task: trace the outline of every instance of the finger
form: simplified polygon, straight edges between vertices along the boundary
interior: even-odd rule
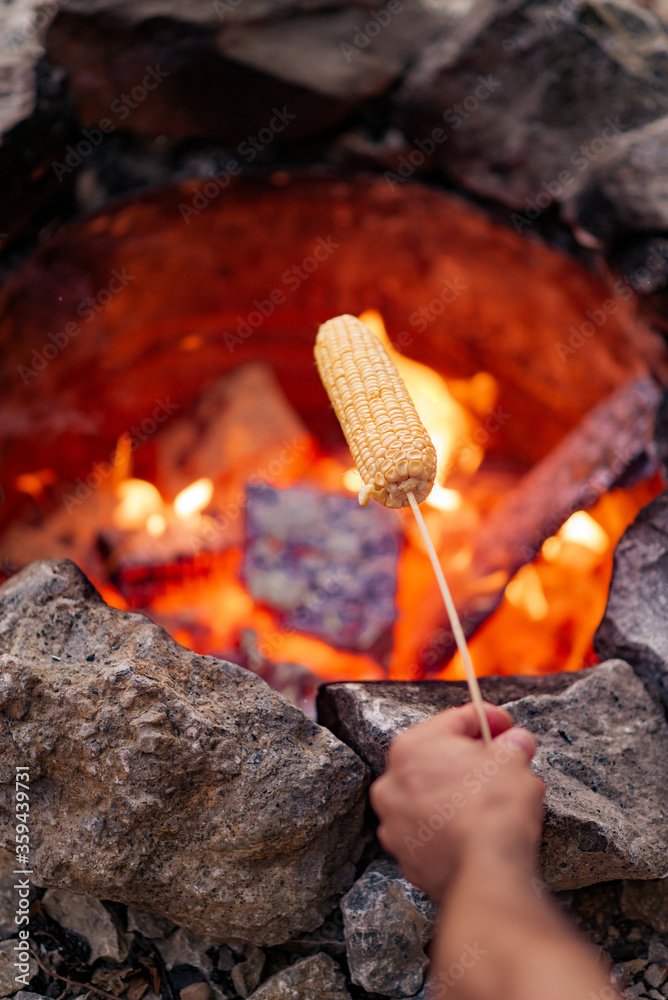
[[[372,808],[377,817],[381,820],[381,814],[383,807],[384,788],[387,782],[387,778],[382,775],[373,782],[369,788],[369,801]]]
[[[436,716],[432,721],[436,723],[441,733],[451,735],[457,735],[476,739],[481,737],[480,725],[474,704],[468,704],[458,708],[448,709]],[[505,710],[488,703],[483,704],[492,736],[496,736],[511,728],[513,724],[512,716]]]
[[[496,742],[505,745],[508,749],[522,753],[525,755],[527,763],[531,761],[535,753],[537,746],[536,738],[528,730],[518,727],[512,727],[499,735],[496,739]]]

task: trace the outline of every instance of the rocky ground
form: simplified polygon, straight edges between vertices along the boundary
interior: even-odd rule
[[[14,766],[30,767],[31,895],[29,991],[56,1000],[79,994],[167,1000],[277,1000],[368,998],[424,998],[429,946],[437,914],[432,902],[407,882],[375,842],[373,816],[364,810],[366,785],[384,766],[384,752],[394,734],[467,697],[462,684],[366,682],[324,685],[319,695],[319,726],[248,671],[210,657],[195,657],[144,616],[109,608],[72,562],[46,559],[22,570],[0,588],[0,754],[0,829],[7,848],[14,842]],[[668,997],[668,875],[665,791],[668,786],[668,728],[655,684],[648,689],[629,663],[612,659],[582,673],[534,678],[485,678],[482,691],[540,737],[535,765],[548,787],[538,893],[551,892],[597,947],[614,983],[629,997]],[[0,871],[0,996],[15,995],[16,898],[13,856],[5,854]],[[662,517],[660,497],[637,523]],[[646,539],[631,527],[623,550]]]
[[[15,908],[11,856],[0,855],[0,995],[17,999],[111,996],[137,1000],[235,1000],[249,997],[253,1000],[313,1000],[314,995],[330,1000],[377,1000],[384,997],[407,997],[405,990],[421,982],[428,959],[422,951],[434,914],[432,905],[394,875],[392,862],[376,861],[370,876],[385,874],[394,887],[390,895],[367,890],[368,873],[340,908],[336,907],[319,928],[276,947],[261,948],[231,939],[226,945],[175,926],[172,922],[133,907],[101,901],[60,890],[32,890],[31,931],[40,962],[33,962],[29,991],[15,992],[12,926]],[[648,907],[649,894],[638,894],[638,884],[618,881],[555,895],[567,915],[588,936],[624,998],[668,998],[668,889]],[[378,902],[384,902],[385,933],[382,968],[364,950],[365,932]],[[408,919],[420,925],[411,951],[402,946],[399,924]],[[369,991],[351,981],[351,974],[383,989]],[[425,1000],[427,992],[422,987],[412,995],[418,1000]]]

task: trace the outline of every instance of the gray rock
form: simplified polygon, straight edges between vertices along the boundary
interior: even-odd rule
[[[653,963],[645,971],[644,976],[645,982],[652,986],[657,988],[661,986],[668,977],[668,965],[663,964]]]
[[[401,5],[395,14],[385,11],[378,20],[373,9],[342,5],[328,11],[306,12],[280,23],[243,23],[223,29],[218,35],[218,48],[228,57],[262,72],[335,98],[354,99],[378,95],[398,79],[423,48],[452,21],[445,8],[418,1]],[[294,60],[294,51],[301,52],[301,59]],[[382,20],[386,21],[382,30],[377,30]]]
[[[434,127],[445,129],[447,139],[437,144],[436,159],[468,187],[518,209],[525,209],[527,201],[539,196],[538,213],[581,189],[593,164],[598,163],[624,132],[645,126],[668,112],[668,36],[665,25],[649,10],[625,0],[606,0],[602,7],[592,0],[556,6],[551,0],[512,0],[502,4],[479,2],[471,14],[423,53],[399,92],[408,135],[426,139]]]
[[[408,727],[425,721],[439,711],[467,704],[470,699],[466,682],[421,681],[417,682],[337,682],[321,685],[317,699],[318,721],[354,749],[370,768],[375,778],[384,771],[387,750],[393,738]],[[579,678],[575,672],[535,676],[524,675],[481,678],[479,683],[484,700],[499,705],[528,696],[556,693],[566,689]]]
[[[201,981],[190,984],[179,991],[180,1000],[212,1000],[213,992],[209,984],[205,982]]]
[[[642,982],[629,987],[624,993],[624,1000],[639,1000],[648,996],[647,989]]]
[[[113,917],[100,900],[72,893],[61,889],[48,889],[42,899],[42,904],[50,917],[66,929],[73,932],[89,942],[91,950],[89,961],[92,965],[100,957],[114,962],[122,962],[128,954],[129,944],[127,937],[117,925]]]
[[[236,992],[243,997],[248,997],[256,988],[260,982],[262,972],[265,962],[265,953],[259,948],[251,946],[246,949],[244,961],[236,964],[231,971],[231,979]]]
[[[654,880],[640,881],[628,880],[624,882],[620,899],[620,903],[623,913],[630,919],[643,921],[661,933],[668,933],[668,878],[663,878]],[[655,956],[650,956],[650,961],[657,962],[666,959],[665,952],[662,960],[661,953],[657,952]]]
[[[612,241],[621,232],[656,232],[668,228],[668,182],[666,178],[668,167],[668,117],[663,117],[641,128],[626,132],[609,148],[608,153],[595,161],[586,175],[586,182],[582,189],[564,202],[563,214],[590,246]]]
[[[350,886],[360,847],[367,771],[356,755],[252,674],[224,661],[191,654],[145,617],[108,608],[80,571],[69,561],[44,560],[21,571],[0,589],[0,825],[1,841],[12,842],[12,775],[17,761],[30,764],[34,883],[123,902],[161,914],[197,933],[270,945],[321,925],[338,895]]]
[[[528,698],[507,705],[517,724],[530,729],[539,740],[533,768],[546,781],[546,817],[541,859],[545,879],[553,888],[566,889],[619,878],[651,879],[668,874],[668,859],[665,848],[668,837],[668,815],[664,793],[668,785],[668,727],[660,704],[651,697],[628,663],[612,660],[580,673],[576,682],[561,694]]]
[[[274,975],[264,982],[251,996],[250,1000],[316,1000],[350,1000],[350,995],[345,986],[345,979],[340,969],[331,957],[321,953],[299,961]]]
[[[211,947],[214,942],[209,938],[204,938],[189,932],[184,928],[178,928],[166,937],[157,939],[155,944],[168,970],[181,965],[189,965],[208,973],[213,970],[213,961],[206,953],[207,949]]]
[[[611,661],[582,672],[539,678],[489,678],[480,680],[484,697],[509,709],[519,725],[525,726],[538,736],[539,746],[534,767],[547,783],[547,813],[541,859],[544,880],[554,889],[567,889],[618,878],[652,879],[664,876],[668,870],[665,847],[668,837],[668,820],[664,791],[668,784],[668,728],[660,705],[654,700],[630,666],[620,661]],[[386,750],[392,738],[410,725],[423,721],[448,706],[468,702],[465,685],[440,682],[397,684],[335,684],[324,687],[319,700],[319,719],[348,741],[371,766],[375,776],[383,771]]]
[[[14,1000],[43,1000],[43,996],[39,994],[33,992],[21,990],[14,995]]]
[[[433,901],[402,876],[394,861],[380,860],[371,864],[341,901],[346,940],[346,950],[352,982],[368,991],[391,997],[412,997],[421,989],[429,961],[424,950],[434,931],[437,909]]]
[[[648,961],[653,964],[656,963],[663,965],[668,965],[668,947],[658,938],[652,938],[649,943],[648,950]],[[652,884],[645,882],[640,884],[646,886]]]
[[[29,982],[39,972],[37,964],[31,955],[28,962],[28,971],[24,974],[24,969],[15,967],[15,963],[19,961],[16,950],[17,939],[13,938],[0,942],[0,996],[4,997],[17,992],[21,985],[16,979],[17,975],[27,974]]]
[[[175,925],[168,919],[128,906],[127,911],[127,928],[129,932],[137,931],[150,940],[164,938],[175,930]]]
[[[595,651],[603,658],[617,656],[630,663],[652,691],[656,692],[668,709],[668,631],[666,627],[666,612],[668,605],[668,493],[663,493],[642,509],[620,540],[615,550],[613,572],[606,610],[594,638]]]

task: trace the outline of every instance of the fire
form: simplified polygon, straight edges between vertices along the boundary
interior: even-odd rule
[[[185,518],[194,513],[200,512],[206,508],[212,499],[214,488],[213,482],[207,478],[200,478],[181,491],[175,498],[173,502],[174,511],[178,517]]]
[[[446,380],[429,367],[402,355],[394,348],[389,338],[382,318],[376,310],[366,310],[359,317],[380,339],[403,379],[434,445],[437,455],[437,486],[442,485],[448,474],[458,469],[468,475],[473,474],[479,466],[484,453],[472,436],[475,425],[471,414],[454,397]],[[491,375],[480,373],[482,377],[471,391],[485,397],[486,402],[495,400],[495,383]],[[440,496],[438,490],[424,502],[442,510],[452,510],[453,498]]]
[[[121,550],[132,555],[125,588],[100,580],[105,599],[118,607],[143,608],[180,642],[197,652],[244,660],[245,636],[253,634],[257,657],[265,664],[300,664],[322,681],[347,680],[413,679],[418,677],[416,649],[433,635],[433,575],[410,512],[396,512],[405,542],[397,564],[397,617],[389,663],[380,663],[366,653],[336,648],[322,640],[284,626],[280,613],[252,597],[242,581],[244,488],[250,474],[235,461],[233,478],[199,476],[169,501],[174,489],[132,477],[132,446],[128,434],[118,441],[109,490],[115,504],[110,515],[115,529],[125,535]],[[371,310],[360,317],[381,339],[402,375],[436,447],[438,456],[438,479],[425,505],[425,518],[444,570],[454,590],[482,600],[506,590],[499,607],[469,642],[478,675],[576,670],[594,661],[590,640],[604,610],[616,541],[638,511],[659,490],[656,481],[608,494],[588,512],[578,511],[543,545],[539,556],[509,579],[503,570],[475,579],[472,564],[480,525],[502,491],[517,482],[518,473],[498,473],[484,465],[477,418],[495,405],[499,386],[487,372],[450,383],[424,365],[404,357],[392,347],[379,314]],[[261,479],[279,488],[308,485],[325,494],[345,489],[356,496],[362,484],[358,473],[332,454],[321,454],[314,439],[305,434],[294,459],[287,463],[284,443],[276,453],[263,453]],[[21,476],[16,486],[43,504],[49,469]],[[458,654],[436,675],[447,680],[465,677]],[[142,578],[141,553],[146,552],[147,568]]]
[[[116,488],[115,492],[118,499],[118,503],[112,515],[114,524],[118,529],[133,530],[143,529],[149,517],[160,514],[163,508],[163,500],[157,488],[149,482],[139,479],[130,478],[123,481]]]

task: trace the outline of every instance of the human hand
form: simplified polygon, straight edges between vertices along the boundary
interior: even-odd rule
[[[529,877],[533,872],[542,824],[543,781],[528,770],[537,742],[527,730],[516,728],[509,713],[493,705],[484,705],[494,741],[488,746],[480,738],[479,725],[473,705],[446,710],[423,724],[408,729],[393,741],[388,754],[386,772],[370,786],[370,801],[380,821],[378,837],[384,848],[396,858],[407,878],[437,901],[442,899],[449,874],[476,852],[492,855],[505,865],[512,865]]]

